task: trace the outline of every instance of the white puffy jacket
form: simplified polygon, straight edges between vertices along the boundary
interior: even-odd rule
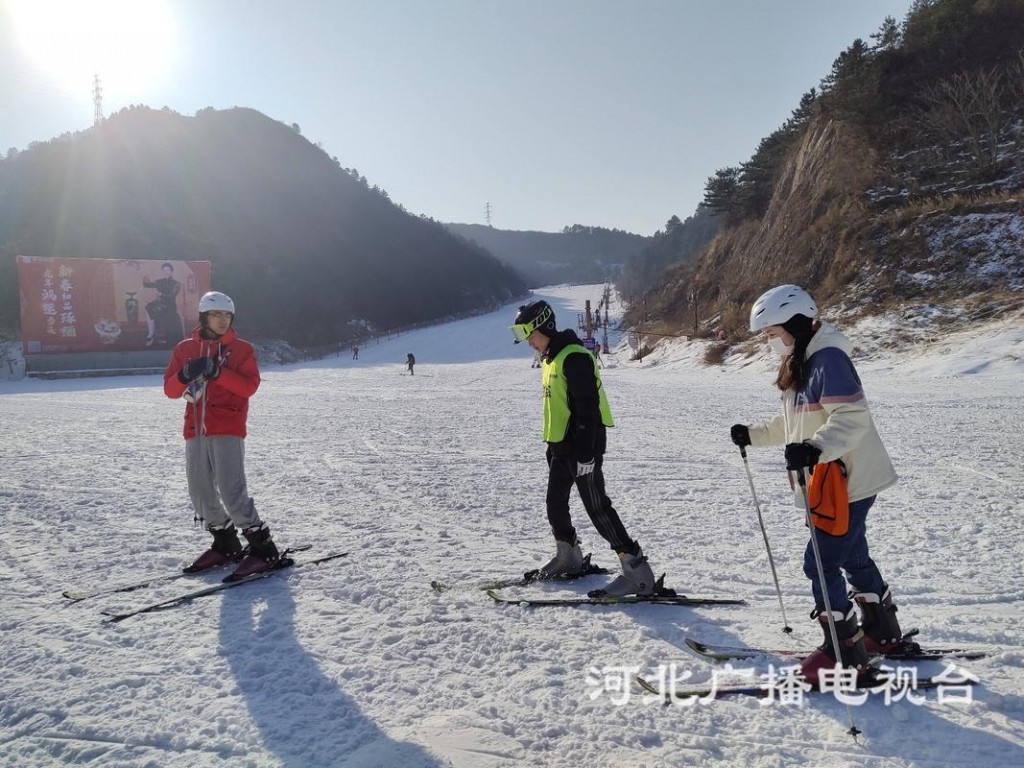
[[[872,496],[896,482],[897,477],[891,461],[874,425],[859,377],[849,356],[852,345],[846,337],[824,321],[809,343],[806,354],[809,365],[808,383],[798,391],[788,390],[782,394],[783,405],[781,414],[769,422],[749,426],[751,443],[755,446],[779,445],[807,441],[821,450],[820,463],[842,459],[848,470],[849,500],[853,502]],[[803,506],[802,498],[798,495],[796,504]]]

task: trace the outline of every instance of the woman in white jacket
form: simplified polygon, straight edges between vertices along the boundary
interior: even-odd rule
[[[782,392],[782,411],[776,418],[762,424],[732,426],[731,438],[739,447],[784,445],[787,468],[792,474],[839,459],[847,472],[849,507],[848,527],[812,515],[826,583],[821,584],[810,541],[805,551],[804,570],[811,582],[815,608],[811,615],[823,625],[825,643],[802,664],[807,681],[818,684],[820,668],[830,669],[838,662],[845,667],[866,668],[869,654],[899,654],[903,641],[891,594],[868,550],[865,519],[879,492],[896,482],[896,473],[874,425],[858,374],[849,356],[851,342],[829,324],[817,320],[818,308],[809,294],[797,285],[781,285],[763,294],[751,308],[750,330],[764,333],[770,346],[783,357],[775,384]],[[827,592],[840,646],[838,655],[833,645],[824,597]],[[793,483],[801,510],[805,505],[799,484]],[[861,607],[862,621],[858,627],[854,602]]]

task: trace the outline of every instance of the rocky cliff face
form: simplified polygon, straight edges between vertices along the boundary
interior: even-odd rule
[[[675,270],[652,304],[667,317],[692,317],[689,301],[689,291],[693,289],[701,318],[718,318],[714,325],[732,330],[751,301],[769,286],[789,282],[812,286],[843,281],[860,257],[868,216],[861,193],[870,186],[877,173],[875,153],[852,127],[823,115],[814,119],[783,165],[764,217],[727,228],[712,242],[693,268]]]
[[[870,193],[888,173],[879,156],[857,129],[824,113],[815,117],[780,169],[765,216],[725,229],[708,247],[695,266],[672,269],[662,289],[647,297],[647,312],[664,318],[666,326],[693,328],[692,292],[703,331],[725,330],[732,338],[743,338],[750,304],[761,292],[774,285],[791,282],[809,287],[823,306],[832,307],[837,315],[856,316],[890,310],[905,302],[970,300],[973,304],[995,301],[1024,303],[1024,205],[1020,191],[984,197],[963,198],[953,195],[880,207]]]

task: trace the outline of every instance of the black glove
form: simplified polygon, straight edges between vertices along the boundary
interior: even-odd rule
[[[179,379],[185,384],[189,383],[202,376],[208,378],[215,378],[219,372],[216,360],[208,355],[190,360],[186,363],[179,374]]]
[[[798,471],[806,467],[811,467],[816,466],[822,451],[806,441],[801,443],[790,443],[785,446],[785,456],[788,470]]]
[[[741,448],[752,445],[748,426],[741,424],[736,424],[731,427],[731,439],[734,444]]]

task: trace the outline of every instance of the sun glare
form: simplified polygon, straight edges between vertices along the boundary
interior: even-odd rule
[[[105,90],[127,99],[144,99],[145,89],[154,83],[167,68],[173,51],[174,33],[173,17],[167,0],[8,0],[19,43],[32,66],[52,78],[59,86],[75,90],[90,89],[94,75],[99,75]]]

